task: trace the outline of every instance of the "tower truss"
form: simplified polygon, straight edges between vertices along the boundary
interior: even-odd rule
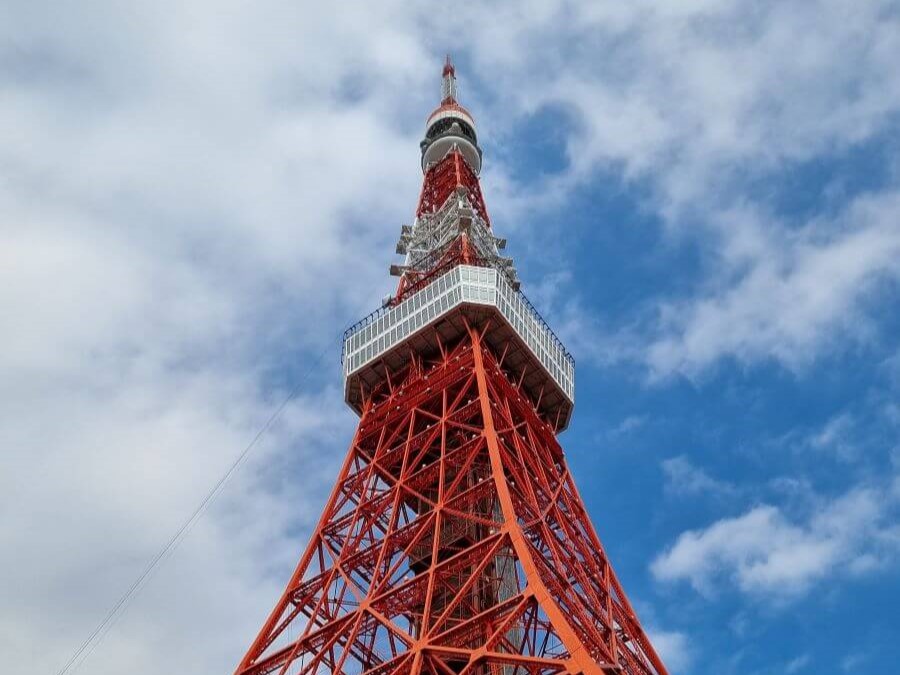
[[[346,401],[361,416],[356,433],[321,519],[283,594],[235,672],[239,675],[338,673],[376,675],[418,674],[449,675],[601,674],[668,675],[624,593],[585,510],[556,436],[568,423],[574,403],[574,364],[570,355],[520,291],[511,261],[499,255],[506,242],[494,237],[478,183],[481,160],[473,118],[456,102],[455,71],[449,59],[443,70],[442,104],[429,118],[422,148],[425,180],[414,226],[403,228],[397,250],[407,258],[392,270],[401,277],[396,296],[345,334],[343,359]]]

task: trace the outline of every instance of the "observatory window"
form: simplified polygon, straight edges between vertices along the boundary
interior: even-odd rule
[[[496,306],[549,374],[569,396],[573,396],[573,366],[570,358],[531,306],[510,286],[505,277],[493,269],[462,265],[454,268],[397,306],[385,312],[375,313],[361,323],[358,330],[346,338],[343,352],[345,377],[407,338],[420,328],[464,301]]]
[[[472,143],[477,144],[477,136],[471,126],[466,122],[461,119],[449,117],[439,120],[433,124],[428,130],[425,137],[430,141],[448,132],[454,123],[458,123],[463,136],[469,139]]]

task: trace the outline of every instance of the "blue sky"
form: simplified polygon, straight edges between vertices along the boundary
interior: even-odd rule
[[[578,405],[562,441],[584,499],[627,591],[674,674],[857,673],[896,662],[900,590],[900,169],[898,165],[900,6],[881,0],[793,3],[696,0],[667,3],[462,3],[412,9],[392,2],[331,7],[273,1],[257,3],[7,4],[0,11],[0,307],[6,320],[0,335],[0,549],[0,573],[7,581],[0,613],[0,649],[16,674],[58,670],[298,382],[301,391],[215,503],[78,669],[87,673],[228,672],[247,647],[301,552],[343,458],[356,420],[342,402],[337,336],[393,287],[387,274],[400,224],[411,220],[421,182],[417,145],[438,95],[440,64],[449,50],[456,61],[462,100],[475,116],[485,153],[483,187],[496,232],[508,238],[526,293],[576,356]]]

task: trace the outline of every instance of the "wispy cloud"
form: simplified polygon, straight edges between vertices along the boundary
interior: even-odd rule
[[[726,481],[716,479],[711,476],[703,469],[694,465],[684,454],[662,461],[661,466],[666,477],[666,489],[675,494],[684,495],[704,495],[718,497],[733,495],[737,494],[738,490],[734,485]]]
[[[462,86],[488,144],[520,149],[531,142],[522,125],[545,109],[559,112],[565,166],[553,175],[518,181],[514,167],[489,157],[484,178],[498,230],[529,227],[603,170],[648,189],[645,208],[659,217],[671,242],[704,241],[703,267],[695,294],[672,297],[665,282],[627,323],[627,339],[586,304],[562,303],[575,281],[560,273],[535,291],[582,351],[596,361],[637,361],[659,376],[704,373],[725,358],[749,364],[772,359],[796,370],[832,346],[869,337],[878,291],[897,275],[897,191],[891,188],[797,224],[762,203],[748,189],[792,167],[888,134],[900,108],[897,17],[886,2],[741,3],[727,0],[697,3],[609,2],[467,5],[454,13],[390,3],[342,3],[341,8],[275,1],[243,7],[203,3],[13,3],[4,9],[0,38],[0,404],[4,411],[0,570],[9,591],[0,610],[0,648],[13,675],[57,669],[252,435],[286,390],[349,318],[366,311],[390,285],[384,270],[396,224],[409,217],[419,185],[417,144],[445,47],[462,57]],[[89,663],[91,672],[228,672],[275,597],[321,504],[354,422],[340,402],[336,361],[327,361],[310,376],[321,395],[300,397],[231,489]],[[653,566],[660,578],[684,579],[705,588],[723,577],[760,593],[781,581],[799,588],[881,553],[872,541],[890,532],[863,522],[858,537],[849,525],[872,497],[862,490],[817,516],[796,517],[766,505],[685,535]],[[684,490],[725,485],[690,464],[668,468]],[[674,665],[689,658],[684,634],[659,631],[660,646]]]
[[[784,673],[791,674],[803,671],[808,667],[812,659],[808,653],[790,660],[785,666]]]
[[[878,322],[879,290],[897,280],[900,237],[895,223],[900,201],[895,175],[873,195],[850,193],[826,185],[814,196],[812,214],[786,215],[776,199],[787,177],[809,162],[828,161],[868,141],[893,138],[900,109],[900,92],[892,56],[900,47],[899,18],[888,0],[853,3],[810,2],[802,5],[771,2],[744,4],[724,0],[699,3],[631,3],[626,7],[598,4],[545,3],[539,12],[501,11],[503,21],[490,20],[495,7],[433,22],[434,34],[466,40],[476,67],[501,75],[484,95],[484,108],[526,118],[545,110],[557,111],[566,130],[567,166],[556,174],[518,187],[505,176],[500,182],[510,188],[507,203],[520,208],[558,206],[570,191],[606,170],[649,189],[644,205],[662,219],[671,242],[692,241],[704,252],[699,281],[688,294],[670,295],[662,288],[646,299],[626,326],[607,327],[587,306],[573,318],[586,356],[602,364],[622,360],[642,362],[656,378],[681,373],[696,378],[727,359],[745,365],[774,362],[796,372],[806,368],[821,355],[871,338]],[[516,135],[518,126],[504,123],[500,133]],[[533,44],[557,44],[550,50],[531,50]],[[492,167],[487,171],[505,175],[507,167]]]
[[[651,641],[667,668],[674,672],[688,672],[696,656],[696,652],[692,649],[690,639],[687,634],[675,631],[660,631],[648,630]]]
[[[808,439],[810,446],[815,449],[833,454],[842,461],[852,461],[858,457],[860,448],[855,441],[854,424],[854,418],[848,413],[841,413],[828,420],[824,427]]]
[[[774,360],[794,370],[806,367],[824,350],[849,340],[851,344],[869,338],[873,324],[867,319],[866,300],[878,292],[880,284],[900,279],[900,231],[895,224],[900,208],[900,192],[888,192],[870,197],[859,197],[834,221],[815,220],[799,231],[788,231],[756,245],[752,254],[743,254],[738,261],[720,258],[720,275],[733,275],[734,281],[716,285],[708,291],[686,300],[662,305],[662,332],[650,342],[647,360],[652,372],[658,375],[680,372],[693,375],[714,365],[723,357],[746,363]]]
[[[697,591],[711,596],[721,583],[732,584],[742,592],[783,602],[804,594],[815,584],[832,575],[864,573],[895,559],[899,549],[893,536],[897,520],[896,503],[888,492],[872,489],[856,489],[807,514],[805,519],[791,518],[773,505],[759,505],[736,517],[724,518],[702,529],[683,532],[672,546],[658,556],[650,566],[654,576],[661,581],[688,581]]]
[[[862,669],[871,658],[871,654],[864,651],[855,651],[840,660],[840,667],[843,672],[850,673],[862,672]]]
[[[370,310],[390,281],[384,270],[389,259],[368,256],[412,208],[420,177],[415,156],[421,120],[404,117],[414,92],[430,103],[440,62],[382,6],[376,30],[359,7],[336,15],[285,2],[241,8],[171,3],[102,3],[78,8],[35,3],[5,7],[0,25],[0,252],[0,407],[3,411],[0,528],[4,552],[0,566],[7,588],[0,614],[0,646],[12,675],[56,671],[188,515],[309,366],[310,380],[237,477],[83,668],[95,673],[175,671],[231,672],[302,550],[350,437],[353,419],[340,400],[337,337],[346,322]]]
[[[619,436],[632,433],[646,425],[648,420],[647,415],[629,415],[622,420],[617,426],[610,430],[609,434],[615,436]]]

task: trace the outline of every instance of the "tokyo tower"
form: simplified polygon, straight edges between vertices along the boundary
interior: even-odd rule
[[[425,179],[412,227],[403,225],[396,251],[405,261],[390,268],[400,284],[382,307],[345,332],[342,358],[346,401],[360,416],[359,424],[322,517],[284,592],[236,670],[236,675],[340,673],[375,675],[465,675],[586,674],[667,675],[666,670],[637,619],[587,515],[556,436],[569,424],[574,402],[574,360],[521,291],[511,259],[502,255],[506,241],[495,236],[478,180],[483,160],[473,116],[457,102],[455,69],[448,59],[442,71],[442,102],[428,118],[420,156]]]

